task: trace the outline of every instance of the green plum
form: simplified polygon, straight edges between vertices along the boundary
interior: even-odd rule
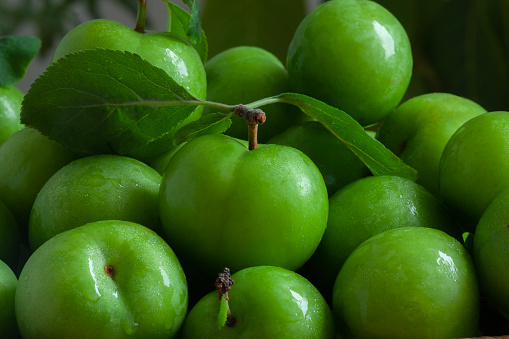
[[[0,260],[0,338],[19,338],[19,333],[15,316],[15,294],[18,281],[15,274],[7,264]]]
[[[237,46],[224,51],[211,58],[205,65],[207,76],[207,100],[228,104],[247,104],[263,98],[291,91],[288,75],[284,66],[278,58],[271,53],[261,48],[250,46]],[[307,116],[294,106],[280,103],[264,107],[263,109],[266,114],[266,122],[259,127],[258,138],[259,142],[264,143],[271,137],[283,131],[298,122],[305,120]],[[245,140],[249,137],[245,119],[233,117],[231,126],[224,134]],[[211,108],[207,107],[202,111],[204,115],[215,111]]]
[[[267,144],[276,144],[290,146],[298,149],[308,156],[318,167],[324,179],[329,196],[332,196],[337,190],[346,185],[361,178],[368,176],[370,172],[367,166],[342,142],[332,134],[320,123],[316,121],[309,121],[289,128],[268,140]]]
[[[8,86],[0,86],[0,145],[13,133],[23,128],[25,126],[20,123],[20,118],[21,104],[24,97],[24,93],[13,85]]]
[[[426,227],[439,229],[461,240],[461,230],[444,205],[423,187],[410,180],[395,176],[370,176],[356,181],[337,191],[329,200],[329,215],[326,230],[318,248],[304,268],[309,278],[320,290],[327,300],[332,296],[332,288],[337,274],[347,258],[361,243],[373,236],[390,229],[405,227]]]
[[[183,142],[179,144],[171,148],[171,149],[164,153],[156,157],[149,162],[149,165],[156,170],[159,174],[163,175],[166,168],[171,158],[182,146],[186,144],[186,142]]]
[[[326,227],[328,211],[328,197],[326,187],[318,168],[310,159],[297,149],[280,145],[266,145],[260,144],[258,148],[250,151],[246,141],[219,134],[213,134],[198,137],[188,142],[171,158],[162,179],[160,194],[160,215],[166,239],[181,260],[206,273],[215,274],[227,266],[234,271],[251,266],[264,265],[280,266],[289,269],[297,269],[305,263],[316,249]]]
[[[343,331],[357,338],[424,338],[437,339],[474,337],[478,335],[479,301],[479,289],[473,261],[462,244],[442,231],[425,227],[405,227],[385,231],[368,239],[355,249],[342,266],[334,285],[333,296],[333,312]]]
[[[382,6],[375,2],[367,0],[335,0],[326,2],[317,7],[305,17],[297,29],[289,47],[287,59],[287,69],[291,85],[294,91],[312,96],[346,112],[364,126],[379,122],[397,106],[405,94],[411,78],[413,62],[409,39],[404,29],[396,18]]]
[[[492,200],[505,189],[509,187],[509,159],[506,155],[509,147],[509,112],[498,111],[486,113],[471,119],[465,123],[453,134],[445,147],[441,158],[439,180],[441,197],[447,206],[458,215],[467,230],[474,231],[477,224],[484,211]]]
[[[280,267],[266,266],[259,266],[246,268],[235,273],[231,277],[235,283],[228,292],[228,304],[235,323],[231,326],[218,327],[218,317],[220,306],[220,300],[216,291],[210,293],[204,296],[191,310],[183,325],[181,334],[183,339],[210,338],[316,338],[324,339],[335,338],[335,332],[332,312],[320,293],[311,283],[297,273]]]
[[[186,279],[178,258],[166,242],[153,231],[137,223],[111,220],[90,223],[59,234],[45,243],[34,252],[25,265],[20,275],[15,297],[15,312],[18,326],[23,338],[171,338],[179,330],[187,312],[188,295]]]
[[[86,157],[75,160],[60,169],[47,181],[38,194],[33,205],[29,221],[29,236],[30,246],[33,251],[55,235],[62,232],[90,222],[102,220],[123,220],[139,223],[157,232],[162,233],[159,218],[158,203],[161,175],[151,167],[137,160],[124,156],[104,154]]]
[[[142,33],[115,21],[102,19],[98,19],[85,22],[72,29],[64,36],[54,52],[53,62],[68,54],[87,49],[103,48],[126,51],[135,53],[155,66],[162,69],[191,94],[198,99],[205,99],[207,89],[205,69],[198,53],[188,42],[176,35],[166,32],[150,32]],[[128,155],[147,161],[172,147],[173,133],[169,133],[163,137],[155,140]],[[199,105],[196,110],[179,124],[180,127],[199,118],[203,109]]]
[[[8,264],[13,271],[17,266],[20,249],[20,234],[17,222],[14,216],[4,203],[0,200],[0,260]]]
[[[506,275],[509,270],[509,206],[509,189],[506,189],[494,198],[488,206],[480,219],[475,231],[474,242],[474,256],[481,288],[489,301],[500,312],[509,320],[509,291],[506,284]]]
[[[474,117],[487,112],[484,108],[471,100],[448,93],[429,93],[412,98],[405,102],[388,115],[378,130],[377,139],[410,166],[416,169],[419,175],[417,182],[423,186],[436,196],[440,198],[439,189],[439,166],[441,156],[447,142],[454,132],[464,123]]]
[[[4,202],[16,219],[20,230],[21,240],[28,241],[28,223],[32,206],[40,189],[53,174],[62,167],[78,157],[75,153],[43,135],[33,128],[25,128],[12,134],[0,148],[0,200]]]

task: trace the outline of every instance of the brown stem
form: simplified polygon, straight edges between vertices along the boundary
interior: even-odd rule
[[[235,112],[237,116],[245,118],[247,122],[248,128],[248,135],[249,149],[250,151],[256,149],[258,145],[257,139],[258,125],[264,123],[266,119],[265,113],[259,109],[252,109],[246,106],[240,105],[236,105]]]
[[[140,33],[144,33],[145,31],[146,10],[146,0],[138,0],[138,8],[136,25],[135,30],[136,31]]]
[[[230,309],[228,301],[229,299],[228,292],[231,288],[234,283],[234,281],[231,277],[229,268],[225,267],[223,272],[219,273],[215,283],[215,287],[218,292],[219,299],[224,298],[226,303],[227,311],[227,317],[225,325],[231,328],[235,323],[235,319],[232,315]]]

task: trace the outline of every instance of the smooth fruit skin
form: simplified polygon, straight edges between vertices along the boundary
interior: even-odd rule
[[[159,218],[158,204],[161,175],[147,165],[137,160],[123,156],[106,154],[86,157],[75,160],[59,170],[47,181],[38,194],[33,205],[29,221],[29,236],[30,246],[33,251],[55,235],[62,232],[94,221],[105,220],[124,220],[138,223],[162,234]]]
[[[411,49],[408,37],[403,27],[392,14],[376,2],[364,0],[333,0],[320,5],[307,15],[296,30],[288,51],[287,68],[293,90],[311,96],[348,113],[362,125],[366,126],[380,121],[396,107],[403,97],[410,81],[413,63]]]
[[[12,134],[0,148],[0,198],[15,217],[19,227],[22,239],[28,241],[28,223],[32,206],[40,189],[53,174],[62,167],[78,157],[75,153],[43,135],[35,129],[25,128]]]
[[[15,270],[18,263],[18,258],[20,250],[20,231],[16,220],[14,216],[3,202],[0,200],[0,261],[4,262],[13,270]]]
[[[225,327],[218,329],[217,322],[220,302],[216,291],[212,292],[203,297],[191,310],[182,327],[182,339],[219,338],[316,338],[324,339],[335,338],[334,324],[331,310],[317,289],[303,277],[294,272],[279,267],[265,266],[257,266],[244,269],[233,274],[232,278],[235,282],[228,294],[231,312],[236,321],[233,327]]]
[[[338,275],[334,286],[333,303],[333,311],[338,321],[354,338],[456,338],[475,337],[478,333],[479,303],[479,289],[473,262],[465,249],[460,242],[441,231],[423,227],[408,227],[388,230],[370,238],[362,244],[349,256]]]
[[[24,96],[23,92],[13,85],[9,86],[1,86],[0,89],[0,145],[13,133],[23,128],[24,125],[20,123],[20,118],[21,104]]]
[[[509,190],[506,189],[495,198],[489,205],[483,214],[476,228],[474,239],[474,254],[476,266],[481,287],[484,293],[492,305],[507,318],[509,318],[509,290],[507,287],[507,272],[509,272],[509,198]]]
[[[109,220],[91,223],[57,235],[37,249],[28,260],[21,273],[16,291],[15,308],[18,325],[23,338],[170,338],[179,330],[187,311],[188,294],[186,280],[179,262],[173,251],[156,233],[141,225],[129,222]],[[111,278],[104,270],[107,265],[113,266],[114,274]]]
[[[268,144],[276,144],[289,146],[298,149],[308,156],[317,166],[323,177],[330,197],[338,190],[348,184],[371,174],[366,165],[343,143],[333,135],[320,123],[316,121],[309,121],[298,125],[291,127],[267,141]]]
[[[406,163],[418,171],[418,177],[417,182],[423,186],[436,196],[440,198],[439,187],[439,166],[441,156],[447,142],[456,130],[469,120],[481,114],[487,113],[485,109],[471,100],[448,93],[428,93],[411,98],[402,104],[389,114],[378,130],[377,139]]]
[[[173,34],[165,32],[152,32],[140,33],[116,21],[100,19],[85,22],[75,27],[64,36],[54,52],[53,61],[70,53],[88,49],[103,48],[126,51],[138,54],[153,65],[162,69],[196,98],[202,100],[206,98],[206,73],[200,57],[196,51],[188,42]],[[167,150],[172,144],[173,132],[161,139],[158,139],[128,155],[145,160],[149,159]],[[200,105],[191,115],[180,123],[180,127],[192,121],[197,120],[201,115],[202,109]]]
[[[506,188],[509,187],[509,159],[506,155],[509,147],[509,112],[500,111],[486,113],[470,120],[464,124],[452,135],[443,152],[440,164],[440,172],[439,179],[441,196],[446,205],[463,219],[464,226],[470,231],[474,230],[480,218],[491,201]]]
[[[241,104],[248,104],[257,100],[287,92],[291,92],[290,82],[285,67],[278,58],[271,53],[261,48],[250,46],[238,46],[223,51],[212,58],[206,63],[205,68],[207,75],[207,100],[217,102],[234,105]],[[261,108],[266,113],[266,121],[258,128],[258,142],[265,143],[268,139],[295,124],[306,119],[306,115],[295,106],[281,103],[268,105]],[[237,138],[247,140],[248,136],[248,129],[245,119],[233,116],[230,128],[224,134]],[[214,109],[205,106],[203,114],[214,113]]]
[[[0,338],[19,338],[19,333],[15,316],[15,292],[18,281],[14,273],[7,264],[0,260]]]
[[[257,149],[249,151],[246,142],[223,135],[206,135],[191,140],[172,157],[163,176],[160,193],[160,215],[166,239],[182,260],[187,262],[199,270],[215,275],[225,267],[229,267],[233,272],[246,267],[261,265],[281,266],[292,270],[301,267],[316,249],[326,227],[328,211],[328,196],[322,176],[312,161],[300,151],[289,147],[277,145],[260,145]]]
[[[329,200],[329,214],[326,231],[316,251],[304,268],[309,271],[309,278],[320,290],[327,300],[332,296],[332,289],[336,276],[347,258],[360,244],[375,235],[390,229],[405,227],[426,227],[439,229],[461,240],[461,230],[444,205],[423,187],[410,180],[395,176],[370,176],[356,181],[344,187],[335,193]]]

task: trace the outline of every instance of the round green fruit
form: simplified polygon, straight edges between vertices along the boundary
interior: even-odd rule
[[[18,281],[14,273],[8,265],[1,260],[0,261],[0,338],[19,338],[19,333],[15,316],[15,294]]]
[[[290,147],[278,145],[262,145],[249,152],[247,142],[227,136],[214,134],[198,137],[188,142],[171,158],[163,176],[160,193],[160,215],[166,239],[182,260],[187,262],[199,270],[215,275],[225,267],[229,267],[233,272],[246,267],[262,265],[279,266],[294,270],[303,265],[316,249],[326,227],[328,211],[328,196],[322,176],[314,163],[301,152]]]
[[[288,75],[284,66],[278,58],[271,53],[261,48],[249,46],[237,46],[224,51],[211,58],[206,64],[205,68],[207,75],[207,100],[217,102],[234,105],[241,104],[248,104],[257,100],[291,91]],[[264,107],[263,110],[266,114],[266,120],[264,124],[259,126],[258,141],[264,143],[271,137],[283,131],[290,126],[304,120],[306,116],[299,109],[292,105],[279,103]],[[224,134],[237,138],[247,140],[248,136],[248,130],[245,119],[233,117],[231,126]],[[207,114],[215,111],[211,108],[205,107],[202,114]]]
[[[341,141],[332,134],[320,123],[316,121],[308,121],[290,128],[268,140],[267,144],[276,144],[289,146],[298,149],[308,156],[317,166],[323,177],[330,197],[338,190],[344,186],[361,178],[368,176],[370,172],[366,165]]]
[[[218,316],[221,302],[216,291],[210,293],[203,297],[191,310],[183,325],[182,332],[182,339],[201,338],[314,338],[320,339],[335,338],[335,333],[332,313],[329,307],[317,289],[303,277],[292,271],[280,267],[264,266],[244,268],[232,275],[234,283],[228,293],[228,304],[234,321],[233,325],[218,326]]]
[[[199,55],[191,45],[179,36],[166,32],[151,32],[141,33],[113,20],[98,19],[83,23],[74,28],[65,35],[56,49],[53,56],[53,62],[70,53],[88,49],[104,48],[135,53],[153,65],[162,69],[180,85],[196,98],[202,100],[206,98],[206,75],[204,67]],[[128,155],[145,160],[148,160],[168,150],[173,144],[173,133],[171,132]],[[196,110],[179,124],[180,127],[201,117],[202,107],[198,106]]]
[[[309,95],[348,113],[362,125],[366,126],[380,121],[396,107],[403,97],[409,84],[413,67],[412,53],[408,37],[404,29],[396,18],[383,7],[375,2],[367,0],[336,0],[326,2],[317,7],[305,17],[297,29],[288,50],[287,67],[290,82],[294,91]]]
[[[29,221],[29,236],[30,246],[33,251],[58,233],[95,221],[106,220],[121,220],[139,223],[157,232],[162,233],[159,218],[158,203],[161,175],[147,165],[137,160],[127,157],[115,155],[96,155],[75,160],[59,170],[47,181],[38,194],[34,202]]]
[[[25,126],[20,123],[20,118],[21,104],[24,97],[24,93],[13,85],[9,86],[0,87],[0,145],[13,133],[23,128]]]
[[[424,227],[404,227],[385,231],[372,237],[363,243],[348,257],[340,271],[334,284],[333,301],[333,311],[344,331],[356,338],[459,338],[474,337],[478,335],[479,301],[480,297],[475,269],[470,256],[460,242],[441,231]]]
[[[45,243],[34,252],[25,265],[20,276],[15,298],[15,314],[20,331],[24,339],[37,338],[172,338],[179,329],[187,312],[188,295],[186,279],[177,257],[167,243],[154,232],[143,226],[129,222],[109,220],[90,223],[57,235]]]
[[[18,262],[18,258],[20,250],[20,234],[18,225],[16,219],[4,203],[0,200],[0,260],[6,263],[13,271],[16,267]]]
[[[509,187],[509,159],[506,155],[509,148],[509,112],[499,111],[486,113],[471,119],[464,124],[453,134],[445,147],[441,158],[439,180],[441,196],[446,205],[461,218],[466,229],[470,231],[474,230],[480,218],[491,201],[505,189]]]

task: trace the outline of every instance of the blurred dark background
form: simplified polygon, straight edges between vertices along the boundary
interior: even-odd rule
[[[469,98],[479,103],[489,111],[509,109],[509,0],[376,0],[394,14],[406,29],[412,44],[414,59],[413,78],[405,99],[427,92],[448,92]],[[208,39],[210,57],[227,48],[238,45],[254,45],[267,49],[276,55],[284,62],[288,45],[298,24],[307,13],[320,4],[323,0],[198,0],[204,29]],[[0,0],[0,35],[15,34],[36,35],[44,41],[40,53],[30,66],[25,77],[17,86],[24,92],[28,91],[30,84],[48,67],[54,49],[63,35],[79,23],[95,18],[102,18],[116,20],[132,27],[136,24],[137,0]],[[165,31],[167,15],[166,4],[161,0],[147,0],[147,30]],[[182,1],[172,1],[187,10],[189,9]]]

